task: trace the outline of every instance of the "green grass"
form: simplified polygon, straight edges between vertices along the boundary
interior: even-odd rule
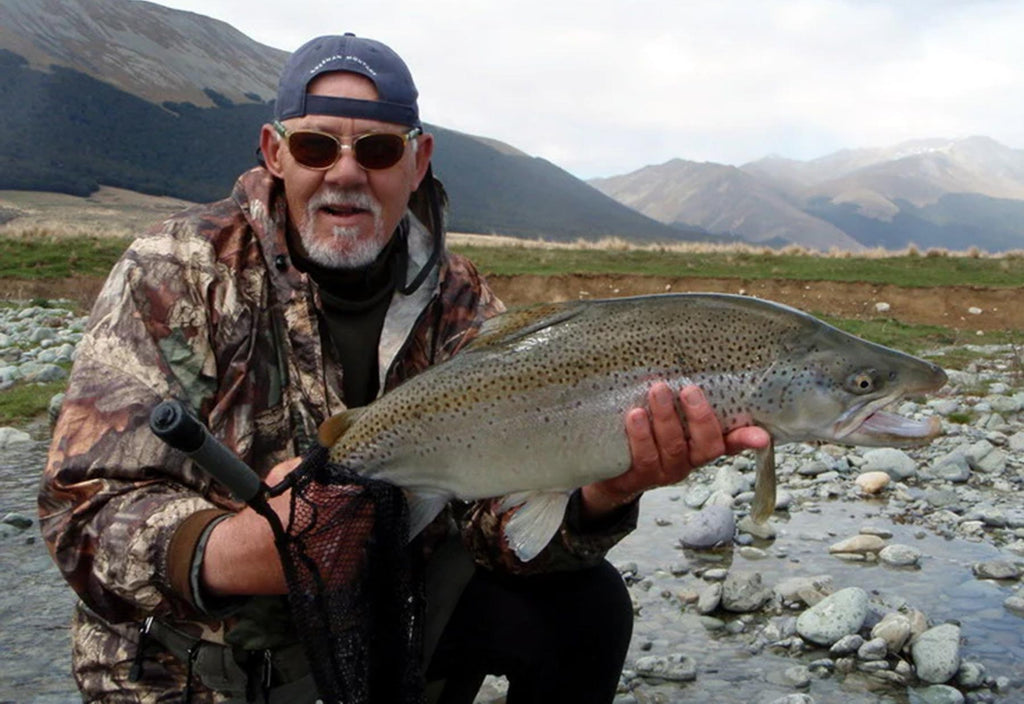
[[[835,257],[798,254],[772,254],[725,252],[684,252],[640,250],[548,249],[521,247],[488,247],[460,245],[451,248],[471,258],[484,273],[502,275],[614,274],[677,277],[699,277],[757,279],[817,280],[890,284],[912,287],[959,285],[1002,286],[1024,286],[1024,257],[989,258],[976,257],[906,255],[883,257]]]
[[[17,384],[10,388],[0,392],[0,426],[18,426],[30,420],[46,416],[50,400],[54,395],[65,390],[67,384],[66,380],[38,384],[34,383],[22,384]]]
[[[36,236],[0,236],[0,277],[28,279],[56,279],[77,276],[105,277],[127,246],[128,240],[120,238],[75,236],[57,237],[40,233]]]

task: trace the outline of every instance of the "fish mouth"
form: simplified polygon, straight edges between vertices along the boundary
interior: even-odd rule
[[[844,415],[834,426],[836,439],[855,445],[872,446],[909,446],[926,444],[942,433],[941,420],[934,416],[921,420],[917,420],[881,409],[895,403],[902,395],[894,398],[884,398],[875,403],[865,404]]]

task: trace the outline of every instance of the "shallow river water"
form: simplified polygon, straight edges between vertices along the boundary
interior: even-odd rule
[[[746,559],[737,549],[715,552],[694,552],[678,549],[677,530],[690,510],[680,499],[682,486],[654,491],[643,498],[639,529],[613,550],[609,558],[618,566],[636,562],[641,580],[631,588],[640,606],[627,666],[642,655],[686,654],[697,660],[698,679],[686,684],[646,685],[635,693],[636,701],[766,703],[796,691],[781,675],[786,669],[825,656],[823,649],[792,657],[767,650],[750,653],[751,634],[767,615],[754,615],[745,633],[708,632],[692,607],[683,608],[676,594],[704,584],[692,571],[710,562],[717,567],[760,572],[767,586],[792,576],[832,575],[837,589],[857,585],[891,609],[905,603],[924,612],[935,623],[954,620],[963,626],[963,659],[983,663],[989,675],[1010,677],[1011,689],[993,695],[993,702],[1024,702],[1024,620],[1007,612],[1001,604],[1011,592],[1009,586],[974,578],[971,564],[999,556],[999,551],[987,543],[944,539],[917,527],[897,525],[877,515],[878,508],[868,501],[819,503],[817,511],[802,510],[786,518],[774,517],[779,532],[775,540],[754,542],[769,555],[762,559]],[[74,599],[52,564],[35,526],[11,536],[9,529],[0,541],[0,702],[79,702],[69,671],[68,618]],[[41,441],[0,452],[0,515],[15,511],[35,519],[35,495],[47,445]],[[923,555],[919,569],[895,569],[879,563],[849,563],[828,555],[828,545],[855,533],[866,524],[884,528],[895,534],[891,541],[916,546]],[[864,676],[855,674],[814,680],[806,691],[817,703],[912,702],[905,688],[879,688]]]

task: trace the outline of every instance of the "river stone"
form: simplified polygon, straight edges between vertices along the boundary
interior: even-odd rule
[[[28,433],[12,427],[0,427],[0,448],[4,448],[16,445],[28,443],[32,441],[31,437]]]
[[[1004,608],[1013,613],[1020,616],[1024,616],[1024,596],[1016,595],[1015,596],[1011,596],[1006,599],[1003,604]]]
[[[860,534],[838,542],[829,547],[829,553],[853,553],[857,554],[878,553],[881,549],[885,547],[885,541],[881,538],[877,536]]]
[[[876,494],[880,492],[890,483],[891,479],[890,475],[883,471],[870,471],[860,474],[855,481],[856,485],[864,492],[868,494]]]
[[[972,465],[972,469],[985,474],[1001,475],[1006,469],[1009,455],[1004,451],[997,448],[983,457],[976,463]]]
[[[1018,453],[1020,452],[1024,452],[1024,431],[1019,431],[1009,437],[1007,443],[1010,450]]]
[[[742,613],[748,613],[758,610],[770,596],[770,591],[763,585],[761,573],[755,572],[730,572],[723,585],[721,607],[728,611]]]
[[[939,684],[926,687],[908,690],[909,700],[910,704],[963,704],[965,701],[964,695],[956,688]]]
[[[699,484],[688,490],[684,497],[684,503],[691,508],[697,509],[701,508],[711,495],[711,491],[705,486]]]
[[[958,671],[956,678],[957,683],[962,687],[968,690],[980,689],[984,684],[986,673],[986,668],[982,663],[974,662],[962,662]]]
[[[863,453],[864,465],[861,467],[862,471],[884,471],[894,480],[901,481],[913,477],[917,474],[917,462],[902,450],[892,448],[876,448]]]
[[[959,448],[935,460],[928,468],[926,473],[928,476],[956,483],[966,482],[970,476],[970,467],[963,448]]]
[[[974,573],[979,579],[1013,580],[1019,579],[1021,575],[1021,569],[1012,563],[1004,560],[993,560],[974,564],[972,569]]]
[[[909,618],[897,612],[889,612],[871,630],[871,637],[881,639],[885,642],[889,652],[898,653],[910,638],[911,634],[911,623]]]
[[[793,693],[774,700],[769,704],[815,704],[815,700],[809,695],[801,693]]]
[[[734,497],[744,491],[748,490],[750,486],[750,480],[742,474],[731,465],[726,465],[717,470],[713,481],[711,487],[712,492],[720,491]]]
[[[879,553],[879,559],[886,564],[899,567],[906,566],[913,566],[917,565],[921,557],[920,551],[914,547],[900,544],[894,544],[884,547]]]
[[[695,659],[683,654],[674,654],[667,656],[645,656],[637,659],[633,668],[639,676],[670,681],[683,682],[695,680],[697,675],[697,667]]]
[[[774,539],[776,536],[776,528],[771,522],[757,523],[751,516],[747,515],[740,519],[737,525],[739,531],[764,540]]]
[[[721,602],[723,590],[723,585],[719,582],[714,582],[706,586],[700,593],[697,604],[697,610],[699,614],[706,615],[716,611]]]
[[[857,655],[860,660],[868,661],[883,660],[887,655],[889,651],[888,643],[882,637],[873,637],[872,639],[864,642],[857,650]]]
[[[953,624],[942,624],[926,631],[912,642],[911,653],[918,677],[923,681],[939,684],[947,682],[956,675],[960,664],[960,628]]]
[[[816,644],[830,646],[844,636],[856,633],[863,624],[868,612],[868,594],[860,587],[848,587],[827,597],[801,614],[797,620],[797,631],[801,637]]]
[[[684,546],[692,548],[708,548],[731,543],[736,529],[734,514],[730,508],[717,505],[707,505],[687,522],[681,529],[680,540]]]
[[[829,575],[820,575],[811,577],[792,577],[777,583],[774,589],[782,601],[788,603],[801,602],[809,606],[813,606],[835,591],[833,578]]]

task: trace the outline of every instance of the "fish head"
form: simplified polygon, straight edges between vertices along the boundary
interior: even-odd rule
[[[776,372],[767,379],[770,417],[759,420],[780,441],[822,441],[864,446],[908,446],[925,444],[941,433],[941,424],[936,417],[918,421],[882,409],[910,396],[934,391],[946,384],[947,376],[938,365],[902,352],[867,341],[817,321],[816,326],[791,339]]]

